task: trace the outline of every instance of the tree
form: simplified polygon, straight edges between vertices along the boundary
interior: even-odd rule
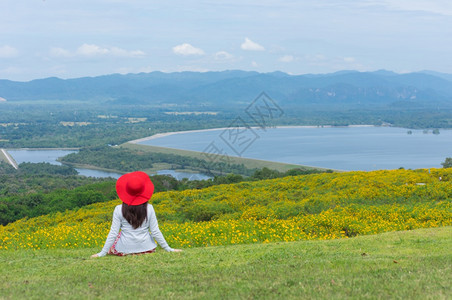
[[[452,168],[452,159],[451,157],[447,157],[449,158],[446,158],[444,162],[442,164],[444,169],[445,168]]]
[[[260,180],[276,178],[281,177],[281,173],[275,170],[272,170],[266,167],[263,168],[263,169],[255,171],[252,177],[253,178]]]

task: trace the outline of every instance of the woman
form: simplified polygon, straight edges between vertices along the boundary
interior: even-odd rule
[[[155,252],[156,244],[155,239],[162,248],[169,252],[180,252],[180,249],[172,249],[167,243],[159,229],[154,209],[148,202],[152,195],[154,190],[154,185],[146,173],[137,171],[123,175],[117,180],[116,187],[117,194],[123,203],[115,207],[111,228],[102,251],[90,257],[101,257],[107,254],[122,256],[130,254],[142,254]]]

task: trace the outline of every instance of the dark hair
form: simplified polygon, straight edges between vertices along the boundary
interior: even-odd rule
[[[138,205],[132,206],[134,205],[129,205],[125,203],[122,204],[122,213],[124,217],[133,228],[136,229],[140,226],[141,226],[145,219],[147,219],[147,206],[148,202]]]

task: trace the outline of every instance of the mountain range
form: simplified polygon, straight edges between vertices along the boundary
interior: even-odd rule
[[[402,105],[417,107],[452,107],[452,75],[430,71],[402,74],[384,70],[371,72],[343,71],[327,74],[290,75],[282,72],[262,73],[247,71],[232,70],[217,72],[189,72],[169,73],[157,72],[122,75],[118,74],[70,79],[62,79],[54,77],[23,82],[0,80],[0,97],[10,102],[37,100],[69,101],[74,100],[89,101],[93,103],[156,105],[163,104],[179,104],[225,106],[240,103],[248,103],[264,91],[272,98],[281,103],[288,105],[317,105],[368,106],[372,107]]]

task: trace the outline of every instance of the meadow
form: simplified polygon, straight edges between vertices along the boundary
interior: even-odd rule
[[[180,253],[168,253],[162,250],[150,255],[89,259],[90,255],[97,252],[99,248],[92,248],[0,251],[0,299],[132,299],[151,298],[174,299],[451,299],[452,293],[451,253],[452,245],[452,227],[445,227],[394,232],[353,238],[322,241],[301,241],[295,242],[189,248]]]
[[[452,169],[438,169],[332,173],[326,173],[287,177],[275,179],[214,186],[199,190],[174,191],[157,193],[150,199],[156,210],[161,230],[172,247],[186,248],[243,244],[298,241],[303,240],[325,240],[381,233],[385,232],[452,225]],[[115,200],[107,202],[92,204],[79,209],[22,220],[0,227],[0,250],[17,249],[69,249],[101,247],[109,230],[113,208],[121,202]]]

